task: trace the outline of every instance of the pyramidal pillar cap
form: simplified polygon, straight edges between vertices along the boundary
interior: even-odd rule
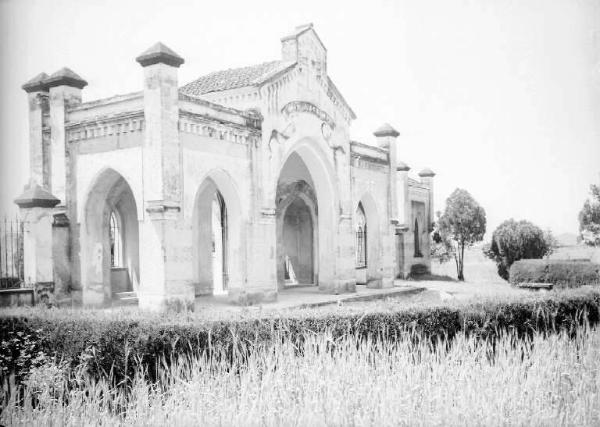
[[[396,130],[388,123],[385,123],[377,129],[373,134],[377,137],[388,137],[386,136],[396,137],[400,135],[400,133]]]
[[[185,62],[183,58],[161,42],[158,42],[152,46],[136,58],[136,61],[143,67],[159,63],[163,63],[177,68]]]
[[[38,184],[34,183],[25,188],[25,191],[16,199],[13,201],[21,208],[32,208],[36,207],[47,208],[52,208],[59,204],[60,200],[44,189]]]
[[[74,87],[79,89],[83,89],[88,83],[81,77],[73,71],[67,67],[64,67],[52,74],[43,82],[46,88],[50,88],[60,86],[65,86]]]
[[[24,91],[28,93],[37,92],[47,92],[49,88],[45,85],[45,81],[50,77],[44,72],[42,72],[31,79],[21,86]]]
[[[421,177],[434,177],[435,175],[435,174],[432,170],[428,168],[425,168],[421,171],[420,171],[418,175]]]
[[[397,164],[396,169],[398,171],[406,172],[410,170],[410,167],[405,163],[401,161],[400,160]]]

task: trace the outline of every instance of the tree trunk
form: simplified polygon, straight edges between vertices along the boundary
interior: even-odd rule
[[[461,242],[459,246],[459,250],[458,252],[459,256],[458,265],[459,265],[458,272],[458,280],[461,281],[465,281],[463,270],[464,270],[464,242]]]

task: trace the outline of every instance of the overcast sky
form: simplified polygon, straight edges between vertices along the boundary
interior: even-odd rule
[[[592,183],[600,181],[600,0],[475,0],[305,1],[184,1],[0,0],[1,73],[0,80],[0,212],[13,209],[12,202],[27,181],[28,148],[27,98],[20,85],[43,70],[49,74],[66,65],[90,82],[83,92],[84,101],[142,89],[142,69],[133,58],[155,42],[161,40],[187,60],[179,72],[181,85],[213,70],[259,63],[280,58],[280,39],[297,25],[312,22],[328,50],[328,72],[358,116],[351,129],[352,139],[373,143],[372,131],[385,121],[399,129],[399,157],[416,173],[426,165],[436,172],[435,210],[442,210],[449,194],[458,187],[468,190],[486,210],[490,232],[505,218],[528,219],[557,233],[578,231],[577,215]]]

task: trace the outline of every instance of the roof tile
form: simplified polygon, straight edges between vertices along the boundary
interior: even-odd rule
[[[216,92],[256,85],[265,81],[269,78],[295,65],[295,62],[281,61],[271,61],[256,65],[213,72],[199,78],[187,84],[180,88],[180,92],[192,96],[199,96],[207,93]]]

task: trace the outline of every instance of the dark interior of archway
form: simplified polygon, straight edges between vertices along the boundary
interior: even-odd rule
[[[314,274],[313,257],[313,227],[310,210],[306,204],[301,198],[297,197],[287,208],[284,215],[283,232],[283,240],[286,284],[309,284],[313,283]]]

